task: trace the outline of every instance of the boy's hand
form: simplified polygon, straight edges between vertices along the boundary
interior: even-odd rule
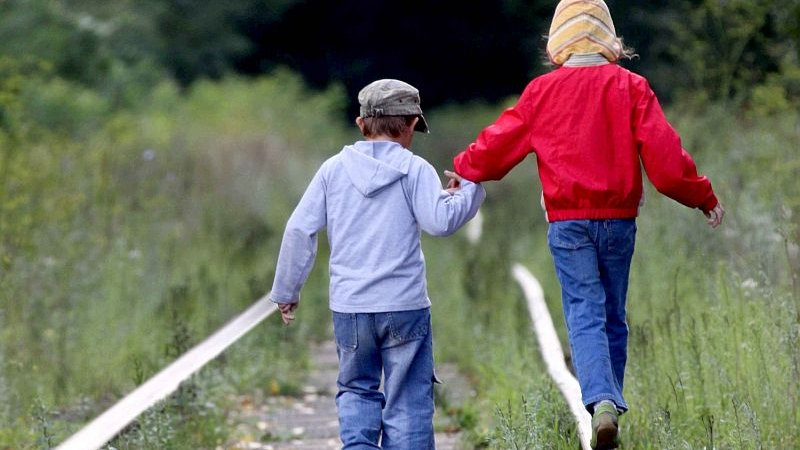
[[[449,178],[447,186],[445,190],[449,193],[452,194],[459,190],[460,190],[460,183],[463,178],[456,173],[448,170],[444,170],[444,175]]]
[[[293,313],[298,307],[298,303],[283,303],[278,305],[281,313],[282,321],[287,325],[294,321],[295,317]]]
[[[712,210],[704,213],[707,218],[708,218],[707,222],[713,229],[722,223],[723,217],[725,212],[723,206],[719,202]]]

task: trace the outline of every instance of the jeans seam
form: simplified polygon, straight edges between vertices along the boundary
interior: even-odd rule
[[[345,328],[345,330],[339,330],[338,336],[335,336],[335,340],[338,347],[343,351],[350,353],[354,353],[358,347],[358,340],[357,319],[356,314],[350,313],[336,313],[339,314],[339,321]],[[347,336],[342,336],[343,333]]]

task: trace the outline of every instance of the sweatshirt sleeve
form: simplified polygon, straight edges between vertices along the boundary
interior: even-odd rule
[[[451,235],[475,216],[486,195],[485,190],[480,184],[463,179],[461,183],[461,189],[452,194],[443,189],[440,179],[432,165],[419,159],[419,163],[414,170],[409,173],[409,198],[411,202],[414,214],[421,229],[432,236],[446,236]]]
[[[289,219],[286,225],[282,240],[277,263],[276,271],[270,296],[271,301],[278,303],[295,303],[300,301],[300,291],[307,279],[315,261],[317,250],[317,235],[326,225],[326,209],[323,173],[324,166],[315,175]]]
[[[476,140],[454,158],[454,171],[463,177],[476,182],[502,179],[509,171],[523,160],[532,150],[529,137],[530,127],[525,116],[526,108],[525,104],[530,98],[529,88],[522,95],[515,106],[505,109],[493,123],[482,130],[477,136]]]
[[[668,122],[653,91],[645,83],[641,98],[639,98],[634,111],[634,132],[643,166],[648,179],[659,192],[688,207],[701,209],[704,213],[714,208],[718,202],[708,177],[698,175],[695,163],[690,155],[683,149],[680,137]]]

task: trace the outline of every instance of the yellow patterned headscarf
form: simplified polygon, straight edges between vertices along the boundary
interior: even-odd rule
[[[555,65],[562,66],[571,54],[590,53],[599,53],[612,62],[617,61],[622,54],[623,48],[620,40],[617,36],[613,22],[608,8],[603,0],[561,0],[556,8],[549,32],[547,47],[547,52],[550,59]]]

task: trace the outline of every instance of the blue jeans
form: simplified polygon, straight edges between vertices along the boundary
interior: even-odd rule
[[[377,313],[333,313],[334,334],[339,358],[338,392],[336,399],[343,450],[358,450],[382,448],[386,450],[434,450],[433,418],[434,410],[433,385],[435,381],[430,309],[426,308],[418,310]],[[380,388],[383,374],[383,393]]]
[[[563,310],[568,332],[573,364],[582,392],[582,401],[591,414],[595,402],[602,400],[612,400],[622,412],[629,408],[623,397],[623,386],[627,355],[628,328],[626,321],[626,300],[631,262],[635,244],[636,226],[634,218],[614,220],[575,220],[552,222],[548,230],[548,241],[557,276],[561,285]]]

